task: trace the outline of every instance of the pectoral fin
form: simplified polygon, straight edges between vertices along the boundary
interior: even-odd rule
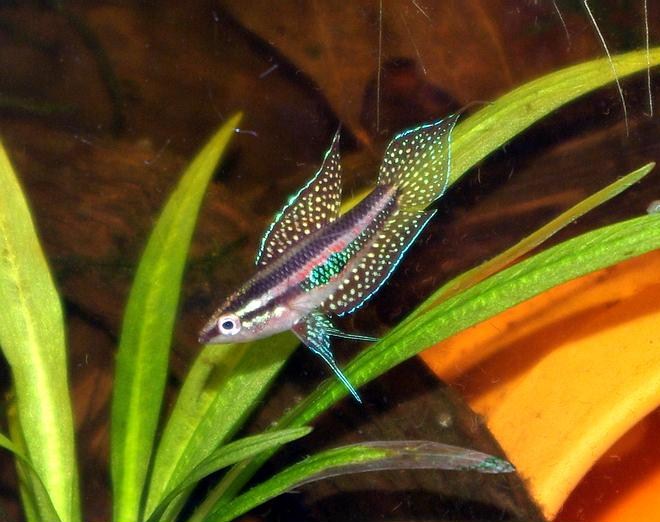
[[[328,329],[328,325],[333,330],[340,333],[322,313],[312,313],[303,320],[295,325],[292,329],[301,341],[306,346],[313,352],[322,358],[357,401],[363,403],[358,393],[337,365],[333,354],[330,347],[330,335],[336,335],[336,333]]]
[[[347,339],[368,342],[376,342],[380,339],[373,337],[360,334],[355,334],[342,331],[332,324],[331,320],[321,312],[314,312],[312,315],[312,320],[323,329],[331,336]]]

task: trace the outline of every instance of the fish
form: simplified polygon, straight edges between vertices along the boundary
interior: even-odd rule
[[[361,403],[360,395],[339,367],[332,352],[330,338],[335,337],[376,343],[376,337],[345,332],[334,326],[331,318],[349,315],[369,301],[390,277],[407,251],[437,211],[427,208],[445,192],[450,175],[451,161],[451,135],[459,115],[451,116],[398,133],[387,146],[379,171],[376,186],[357,205],[341,215],[342,187],[338,129],[317,173],[278,212],[264,234],[255,259],[256,273],[216,309],[199,334],[199,342],[205,344],[248,342],[291,329],[302,343],[325,362],[356,400]]]

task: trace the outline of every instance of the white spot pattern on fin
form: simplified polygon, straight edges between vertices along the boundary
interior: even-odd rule
[[[276,216],[264,235],[255,260],[256,265],[264,266],[283,254],[286,250],[306,236],[337,218],[341,202],[341,181],[339,147],[339,131],[337,131],[330,148],[326,153],[323,164],[313,178],[295,194]]]
[[[399,194],[398,202],[401,208],[423,210],[444,193],[450,176],[451,158],[451,132],[458,118],[456,114],[437,122],[420,126],[401,133],[394,137],[388,146],[379,173],[378,183],[396,186]]]
[[[350,314],[370,299],[380,288],[390,276],[399,263],[406,251],[436,212],[435,210],[422,212],[399,211],[390,218],[376,235],[371,245],[361,261],[351,271],[324,305],[326,311],[340,316]]]

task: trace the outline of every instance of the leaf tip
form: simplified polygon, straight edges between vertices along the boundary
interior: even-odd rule
[[[485,473],[499,474],[502,473],[508,473],[516,471],[515,466],[508,461],[494,456],[489,456],[484,459],[476,466],[472,469]]]
[[[235,132],[239,129],[238,128],[237,126],[240,122],[242,120],[243,116],[244,115],[242,111],[238,111],[231,116],[230,116],[226,123],[226,124],[231,126],[233,127]]]

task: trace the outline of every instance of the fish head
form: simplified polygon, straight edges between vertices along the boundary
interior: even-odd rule
[[[300,314],[295,312],[286,306],[279,306],[271,307],[262,305],[262,300],[254,300],[243,306],[233,306],[229,303],[219,308],[204,326],[199,335],[199,342],[203,344],[218,344],[246,342],[270,336],[289,329],[300,319]]]

